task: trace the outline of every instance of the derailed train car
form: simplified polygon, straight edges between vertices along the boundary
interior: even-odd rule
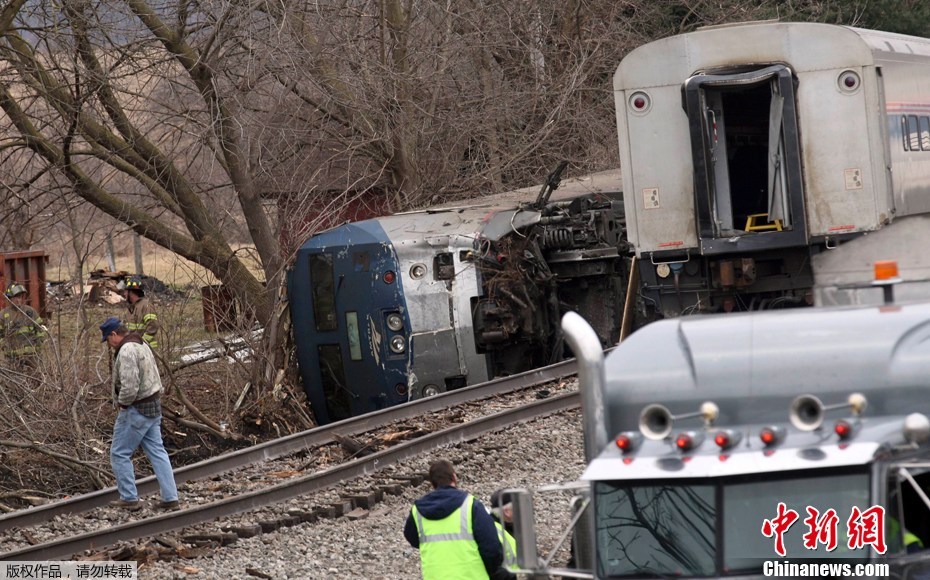
[[[604,345],[615,343],[619,334],[627,264],[619,171],[610,171],[564,182],[556,189],[535,187],[493,196],[456,207],[435,208],[351,223],[314,235],[299,250],[290,275],[289,291],[297,354],[305,391],[321,424],[548,364],[564,358],[559,319],[566,310],[576,310],[590,319]]]
[[[643,297],[654,312],[667,317],[683,313],[749,310],[809,304],[814,283],[811,258],[853,238],[879,229],[902,216],[930,212],[930,40],[902,35],[823,24],[763,22],[712,27],[652,42],[632,51],[617,68],[614,83],[629,240],[639,258]]]

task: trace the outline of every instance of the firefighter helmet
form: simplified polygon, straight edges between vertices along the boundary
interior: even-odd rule
[[[141,281],[139,278],[131,277],[127,277],[124,286],[125,290],[133,290],[137,292],[141,295],[145,294],[144,293],[144,289]]]
[[[17,283],[12,283],[8,288],[4,294],[9,298],[11,298],[22,294],[26,294],[27,292],[26,288],[22,285]]]

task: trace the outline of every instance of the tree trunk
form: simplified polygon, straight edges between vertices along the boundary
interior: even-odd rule
[[[144,275],[143,267],[142,244],[141,236],[137,233],[133,233],[133,241],[135,273],[136,275],[140,276]]]

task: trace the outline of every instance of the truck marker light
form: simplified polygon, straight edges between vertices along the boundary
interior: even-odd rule
[[[389,270],[384,272],[382,279],[387,284],[391,284],[394,282],[395,278],[395,273]]]
[[[675,439],[675,445],[680,451],[685,452],[692,450],[700,445],[703,441],[703,432],[695,431],[690,431],[684,432],[678,434]]]
[[[714,437],[714,442],[723,450],[729,449],[737,445],[741,439],[741,434],[739,431],[727,430],[723,430],[716,433]]]
[[[624,457],[622,461],[624,465],[631,465],[634,460],[634,458],[632,457]]]
[[[848,422],[844,420],[839,420],[835,423],[834,430],[841,440],[849,438],[853,434],[853,429],[852,425]]]
[[[781,442],[784,439],[785,431],[783,427],[773,426],[768,426],[762,428],[759,434],[760,439],[765,446],[771,446]]]
[[[617,436],[615,443],[620,450],[624,453],[632,452],[642,444],[643,437],[640,433],[630,431],[628,432],[624,432]]]
[[[632,446],[632,441],[628,436],[624,435],[620,435],[616,440],[616,444],[619,449],[624,452],[631,450]]]

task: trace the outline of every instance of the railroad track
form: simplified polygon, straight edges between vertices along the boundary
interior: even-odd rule
[[[251,510],[326,488],[345,480],[374,472],[389,465],[445,445],[469,439],[500,428],[579,405],[577,393],[570,393],[445,429],[311,475],[294,478],[280,484],[215,502],[118,526],[16,550],[0,555],[0,559],[39,560],[63,558],[87,549],[98,549],[118,541],[144,537]],[[178,483],[212,477],[230,470],[332,442],[335,436],[363,433],[391,423],[417,417],[455,405],[535,386],[574,374],[576,367],[574,361],[567,361],[552,366],[458,390],[321,427],[175,470]],[[84,512],[104,505],[117,497],[115,487],[0,517],[0,530],[27,527],[45,522],[56,516]],[[157,490],[157,481],[150,477],[138,482],[140,496]]]

